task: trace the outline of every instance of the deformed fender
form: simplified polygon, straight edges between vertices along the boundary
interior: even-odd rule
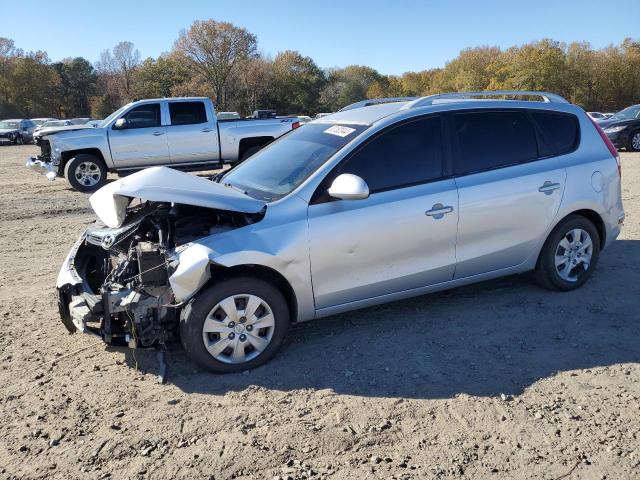
[[[193,297],[210,278],[212,265],[230,268],[249,265],[265,267],[281,274],[291,287],[296,298],[297,310],[297,321],[306,321],[315,317],[315,311],[308,250],[308,236],[306,212],[303,208],[293,208],[294,213],[273,207],[267,210],[267,217],[261,222],[221,233],[217,233],[177,248],[172,256],[178,265],[175,271],[168,279],[178,301],[183,302]]]
[[[209,266],[211,259],[215,254],[213,250],[201,244],[190,244],[173,255],[179,263],[177,268],[173,274],[168,278],[175,297],[179,301],[185,301],[192,297],[210,278],[210,270]]]

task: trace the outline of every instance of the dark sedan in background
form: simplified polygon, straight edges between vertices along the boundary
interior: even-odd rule
[[[19,144],[28,143],[33,141],[33,132],[36,126],[35,123],[28,119],[10,119],[0,121],[0,144],[6,143],[11,144]]]
[[[620,111],[607,120],[599,122],[599,126],[603,129],[616,148],[625,148],[629,151],[640,151],[640,104],[631,106]]]

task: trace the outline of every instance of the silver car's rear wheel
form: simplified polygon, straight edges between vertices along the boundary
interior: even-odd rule
[[[275,330],[275,320],[273,312],[268,303],[258,296],[250,294],[237,294],[226,298],[216,304],[211,310],[203,323],[202,336],[205,347],[211,356],[220,362],[238,364],[247,362],[257,357],[269,346]]]
[[[540,253],[534,274],[537,281],[544,287],[555,290],[568,291],[578,288],[587,281],[598,262],[601,240],[599,231],[591,220],[583,216],[574,214],[565,218],[555,227],[546,240]]]
[[[592,253],[593,255],[593,241],[587,231],[579,228],[577,228],[567,232],[557,245],[555,256],[555,264],[558,275],[564,280],[568,282],[576,282],[579,276],[590,268]]]

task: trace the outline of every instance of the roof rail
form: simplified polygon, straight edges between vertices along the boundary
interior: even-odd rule
[[[482,98],[475,97],[499,97],[530,96],[541,97],[542,101],[546,103],[570,103],[559,95],[547,92],[537,91],[501,90],[498,91],[455,92],[431,95],[419,98],[402,107],[402,109],[410,109],[434,104],[437,100],[449,100],[454,101],[457,99],[461,101],[474,99],[481,100]]]
[[[389,97],[387,98],[378,98],[365,100],[361,101],[348,105],[344,107],[339,110],[340,112],[349,110],[357,108],[365,107],[373,105],[388,103],[401,102],[407,102],[421,99],[418,97]]]

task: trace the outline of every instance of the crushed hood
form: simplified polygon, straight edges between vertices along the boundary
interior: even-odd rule
[[[132,198],[138,198],[149,201],[170,202],[243,213],[259,213],[264,207],[266,203],[253,198],[233,189],[197,176],[164,167],[151,167],[106,185],[92,195],[89,200],[93,209],[102,222],[113,229],[119,227],[123,224],[126,214],[126,209]]]
[[[44,136],[51,135],[62,132],[82,130],[95,128],[91,126],[79,125],[67,125],[69,126],[51,127],[46,127],[39,130],[36,129],[34,133],[40,136]]]

